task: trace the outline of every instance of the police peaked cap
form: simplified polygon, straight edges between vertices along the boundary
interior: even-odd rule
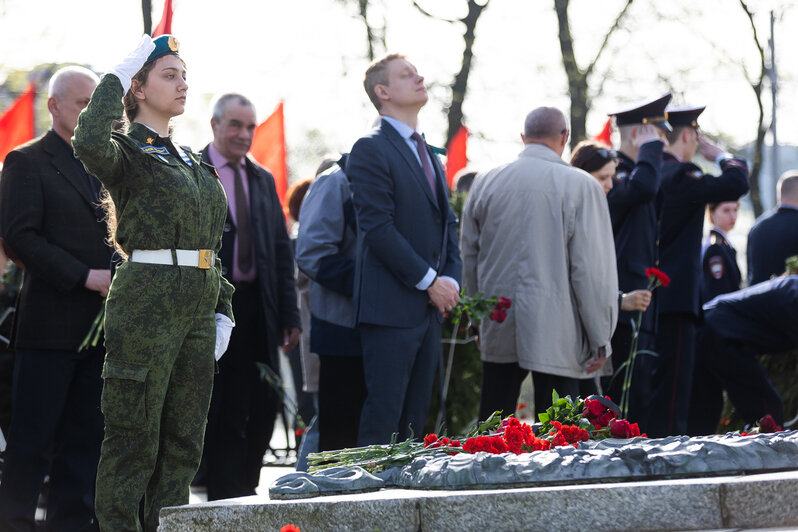
[[[616,118],[616,125],[620,126],[640,124],[650,124],[658,127],[666,131],[673,131],[669,121],[669,116],[665,110],[672,97],[671,93],[667,93],[657,99],[637,104],[632,107],[607,114]]]
[[[686,107],[667,109],[668,120],[673,127],[681,127],[685,126],[697,128],[698,126],[697,120],[699,115],[705,110],[706,106],[701,106],[699,107]]]
[[[178,55],[179,47],[178,40],[172,35],[164,34],[152,40],[155,45],[154,49],[147,59],[147,62],[153,61],[165,55]]]

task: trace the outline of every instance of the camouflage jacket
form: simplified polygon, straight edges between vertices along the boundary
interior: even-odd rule
[[[167,249],[213,249],[216,253],[215,267],[219,272],[221,286],[216,311],[233,319],[231,301],[234,288],[221,274],[221,262],[218,256],[227,210],[226,196],[213,166],[201,161],[198,154],[186,152],[194,167],[189,167],[180,157],[170,138],[160,137],[141,123],[132,123],[127,134],[112,131],[113,122],[123,116],[122,85],[115,75],[105,75],[95,90],[90,102],[81,114],[72,140],[75,153],[90,172],[97,176],[110,193],[116,207],[117,222],[116,241],[125,251]]]

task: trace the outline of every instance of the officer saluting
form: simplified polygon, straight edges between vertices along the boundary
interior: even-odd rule
[[[620,132],[621,140],[615,181],[607,196],[610,211],[615,243],[619,288],[624,293],[647,288],[648,280],[645,274],[646,268],[657,265],[658,219],[655,202],[660,187],[661,177],[660,171],[664,144],[661,138],[671,129],[666,118],[665,108],[672,97],[669,93],[658,98],[611,114]],[[636,318],[637,312],[620,312],[617,326],[612,339],[612,362],[615,371],[628,359],[632,336],[632,321]],[[653,349],[656,329],[656,291],[652,303],[643,315],[638,346],[640,350]],[[635,420],[639,419],[642,403],[642,392],[646,387],[643,379],[636,370],[630,400],[630,419]],[[622,379],[616,378],[607,392],[612,399],[619,400],[622,392]],[[642,361],[638,361],[635,366],[640,367]]]
[[[169,120],[184,112],[187,89],[185,64],[178,55],[178,42],[173,36],[163,35],[154,40],[145,35],[135,51],[103,77],[79,119],[72,144],[82,163],[104,183],[114,203],[108,208],[117,246],[130,257],[118,267],[107,298],[105,329],[107,354],[103,370],[102,410],[106,421],[96,484],[96,513],[101,530],[140,531],[139,504],[144,499],[144,530],[157,530],[161,507],[188,504],[190,483],[199,465],[214,373],[214,353],[218,359],[226,348],[232,326],[232,285],[222,277],[218,255],[227,208],[225,193],[213,167],[201,161],[199,155],[181,148],[169,138]],[[114,122],[122,117],[124,96],[124,111],[131,123],[126,134],[112,132]]]
[[[668,119],[674,129],[667,137],[669,145],[666,149],[662,170],[662,197],[660,251],[660,268],[671,277],[671,285],[659,289],[659,309],[656,349],[659,356],[653,359],[652,394],[641,429],[653,437],[685,433],[693,368],[697,325],[700,314],[701,265],[700,260],[704,213],[708,202],[737,201],[749,189],[746,161],[734,158],[699,133],[697,118],[706,107],[692,107],[668,110]],[[702,156],[721,165],[722,173],[717,177],[706,174],[692,162],[697,147]]]

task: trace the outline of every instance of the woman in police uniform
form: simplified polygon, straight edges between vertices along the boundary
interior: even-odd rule
[[[735,201],[708,204],[708,216],[713,226],[702,248],[702,282],[701,287],[702,303],[706,303],[716,296],[738,290],[741,282],[741,274],[736,259],[736,251],[729,241],[727,235],[735,225],[739,206],[739,202]]]
[[[129,258],[117,270],[107,298],[105,333],[107,354],[103,372],[102,410],[105,418],[105,432],[96,485],[96,512],[101,529],[116,531],[138,530],[139,502],[144,499],[144,530],[157,530],[160,508],[188,503],[190,482],[198,468],[213,380],[214,358],[224,353],[232,324],[231,296],[234,288],[222,277],[218,255],[226,212],[226,199],[214,168],[172,142],[169,136],[169,119],[183,113],[187,89],[184,66],[174,37],[166,35],[154,40],[145,35],[137,49],[102,79],[80,117],[73,141],[74,151],[87,168],[101,180],[113,199],[116,247]],[[131,123],[126,134],[111,131],[114,123],[123,115],[123,95],[125,113]]]

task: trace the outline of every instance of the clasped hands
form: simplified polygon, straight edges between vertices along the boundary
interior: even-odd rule
[[[442,313],[450,311],[456,306],[460,298],[458,289],[454,282],[449,279],[441,277],[436,277],[432,284],[427,289],[430,303]]]

